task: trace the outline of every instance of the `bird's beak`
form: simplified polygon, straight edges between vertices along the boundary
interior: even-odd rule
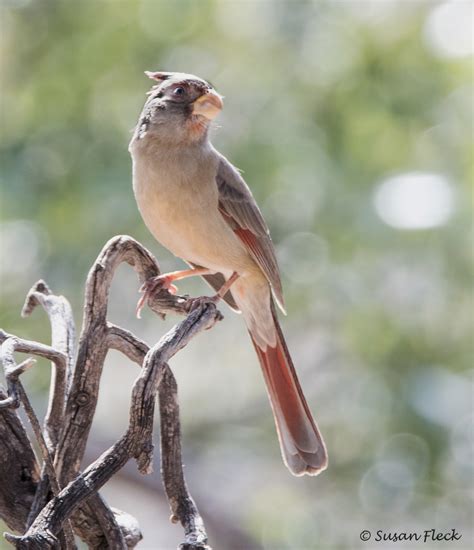
[[[206,92],[192,103],[193,107],[192,115],[201,115],[205,117],[209,120],[213,120],[219,113],[223,109],[223,104],[222,97],[218,93],[211,89]]]

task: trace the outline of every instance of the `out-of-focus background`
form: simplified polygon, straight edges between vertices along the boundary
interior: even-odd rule
[[[245,175],[270,225],[282,270],[288,313],[282,323],[309,402],[328,444],[330,468],[318,478],[292,478],[283,466],[261,374],[241,318],[225,309],[225,321],[193,342],[171,363],[178,380],[183,419],[187,481],[208,523],[210,538],[216,548],[285,550],[383,548],[385,543],[373,541],[377,531],[422,533],[427,528],[462,533],[460,542],[423,544],[423,548],[472,548],[473,447],[472,442],[472,209],[472,33],[472,2],[176,1],[2,0],[2,24],[1,326],[11,333],[48,342],[49,330],[42,311],[25,321],[18,316],[27,289],[40,277],[71,300],[79,326],[86,272],[105,242],[116,234],[131,234],[156,254],[165,270],[184,265],[155,243],[139,217],[132,192],[128,141],[151,82],[142,74],[145,69],[191,72],[210,80],[227,99],[212,141]],[[137,516],[144,531],[141,549],[172,549],[181,539],[181,528],[170,524],[159,476],[139,477],[132,463],[102,491],[111,504]],[[108,358],[87,461],[91,461],[124,431],[135,367],[113,352]],[[148,311],[140,321],[134,315],[138,286],[131,269],[122,267],[114,284],[110,318],[153,344],[177,319],[162,322]],[[45,408],[49,366],[41,362],[24,380],[39,412]],[[182,282],[179,290],[197,295],[210,292],[202,281]],[[360,542],[359,533],[365,529],[372,531],[372,542]],[[398,543],[397,548],[415,548],[414,543]]]

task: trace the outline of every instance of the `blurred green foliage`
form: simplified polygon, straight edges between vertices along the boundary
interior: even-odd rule
[[[200,490],[198,497],[225,509],[256,543],[268,549],[357,548],[362,528],[408,531],[457,528],[464,536],[457,548],[470,547],[472,520],[472,396],[468,386],[473,357],[472,334],[472,57],[452,54],[463,28],[439,27],[439,4],[428,2],[230,1],[90,0],[2,0],[1,123],[2,307],[0,325],[10,332],[47,342],[49,330],[39,312],[28,323],[17,318],[26,290],[40,277],[71,299],[78,321],[86,272],[104,243],[115,234],[129,233],[155,252],[165,267],[179,266],[147,233],[134,203],[127,145],[150,83],[143,75],[144,69],[191,72],[210,80],[227,102],[213,137],[215,146],[243,171],[269,222],[282,266],[289,316],[284,325],[300,374],[328,444],[331,468],[317,479],[290,479],[280,462],[272,422],[257,367],[239,319],[229,313],[218,331],[178,360],[184,408],[190,484]],[[114,313],[122,323],[153,340],[162,326],[150,315],[145,328],[132,318],[137,283],[125,274],[116,289]],[[402,196],[399,185],[389,201],[380,193],[389,178],[402,173],[414,190],[413,174],[428,174],[424,195]],[[110,411],[116,398],[111,390],[103,406],[99,430],[115,433]],[[47,385],[46,368],[29,375],[32,389],[41,392]],[[432,176],[440,178],[444,195],[437,195]],[[467,25],[473,4],[464,2]],[[202,293],[206,287],[195,283],[193,291]],[[142,548],[158,547],[146,538]],[[125,410],[128,397],[124,392],[120,407]],[[432,217],[436,205],[445,215]],[[399,197],[403,210],[393,212]]]

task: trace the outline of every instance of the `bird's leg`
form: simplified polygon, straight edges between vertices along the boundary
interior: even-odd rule
[[[190,300],[190,309],[193,309],[204,303],[209,302],[218,303],[225,295],[234,283],[239,277],[239,275],[237,272],[233,272],[229,278],[222,286],[214,296],[210,297],[205,296],[196,298]]]
[[[168,290],[172,294],[176,294],[178,288],[172,283],[178,280],[194,276],[210,274],[214,273],[211,269],[201,268],[190,269],[171,272],[154,277],[149,279],[143,284],[139,290],[142,294],[136,306],[136,314],[138,318],[140,318],[142,309],[151,296],[162,289]]]
[[[217,301],[223,298],[228,291],[236,280],[239,278],[239,274],[237,272],[233,272],[231,276],[222,286],[213,298]]]

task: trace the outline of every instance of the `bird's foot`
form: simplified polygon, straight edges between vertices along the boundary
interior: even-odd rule
[[[209,296],[203,296],[192,298],[188,298],[186,306],[188,311],[190,312],[200,307],[202,307],[210,303],[217,304],[220,299],[221,298],[216,295],[211,297]]]
[[[221,299],[220,295],[217,294],[213,296],[202,296],[194,298],[188,298],[186,306],[188,313],[190,313],[195,310],[199,308],[205,307],[207,305],[211,303],[217,305]],[[216,313],[216,321],[220,321],[224,318],[222,314],[217,310]]]
[[[164,274],[149,279],[140,287],[139,291],[142,295],[139,300],[136,307],[136,314],[137,318],[141,318],[141,311],[151,297],[162,290],[166,290],[172,294],[177,294],[178,288],[173,283],[174,278],[172,276]]]

